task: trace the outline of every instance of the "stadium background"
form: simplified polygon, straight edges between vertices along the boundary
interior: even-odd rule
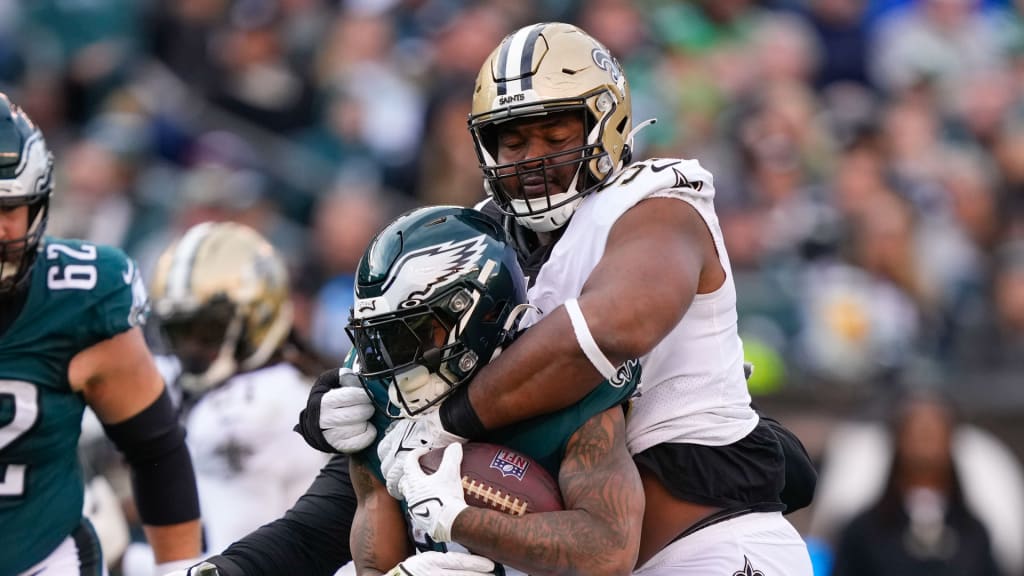
[[[957,0],[707,0],[681,3],[665,0],[176,0],[0,0],[0,86],[41,126],[58,160],[50,233],[121,246],[149,272],[156,254],[189,224],[208,219],[235,219],[257,228],[285,253],[292,268],[299,329],[324,355],[342,357],[353,269],[368,239],[382,223],[411,206],[436,203],[471,204],[482,197],[481,179],[465,124],[474,77],[482,61],[507,32],[535,20],[575,22],[607,45],[623,64],[632,85],[635,121],[657,116],[659,122],[638,136],[638,155],[696,157],[716,175],[717,204],[739,290],[741,335],[757,368],[751,385],[759,404],[794,428],[823,467],[843,424],[878,421],[902,385],[935,387],[952,397],[967,423],[993,437],[1017,461],[1024,455],[1024,24],[1022,2]],[[793,518],[803,533],[827,546],[832,530],[818,516],[828,500]],[[1018,528],[1024,523],[1024,503],[1011,497],[1004,511]],[[1004,483],[1021,493],[1017,463]]]

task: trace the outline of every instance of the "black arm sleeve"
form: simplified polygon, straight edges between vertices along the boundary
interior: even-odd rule
[[[348,469],[348,457],[339,453],[328,462],[306,492],[283,517],[261,527],[230,546],[220,555],[207,560],[217,566],[221,576],[271,576],[283,574],[301,574],[305,576],[330,576],[351,559],[349,536],[357,504]]]
[[[162,526],[176,524],[198,519],[200,512],[193,465],[185,441],[185,432],[177,418],[177,414],[166,387],[151,405],[127,420],[116,424],[103,424],[106,434],[124,455],[131,468],[133,492],[140,518],[145,525]]]
[[[785,457],[785,485],[779,497],[786,506],[786,514],[805,507],[811,503],[816,487],[817,473],[811,459],[799,438],[775,419],[759,414],[761,418],[777,436]]]

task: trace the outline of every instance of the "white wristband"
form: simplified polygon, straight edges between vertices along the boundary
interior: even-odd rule
[[[574,297],[573,299],[567,300],[564,304],[569,316],[577,341],[581,349],[593,365],[604,378],[612,379],[618,374],[616,369],[599,348],[591,333],[577,301]]]

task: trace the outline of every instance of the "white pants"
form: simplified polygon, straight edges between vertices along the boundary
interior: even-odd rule
[[[632,574],[639,576],[711,576],[813,576],[811,561],[804,541],[792,525],[779,513],[751,513],[706,527],[667,546]]]
[[[72,534],[66,537],[45,559],[18,575],[23,576],[41,575],[50,576],[107,576],[108,572],[99,552],[99,542],[91,527],[84,520],[82,525]]]

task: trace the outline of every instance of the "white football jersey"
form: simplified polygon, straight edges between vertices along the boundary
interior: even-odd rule
[[[306,490],[328,458],[307,445],[299,434],[292,429],[306,403],[310,384],[298,370],[289,364],[282,363],[235,376],[223,385],[204,394],[186,417],[187,441],[195,468],[208,554],[217,553],[258,527],[282,516]]]
[[[627,420],[627,444],[634,455],[660,443],[688,443],[717,446],[735,443],[752,431],[759,419],[751,407],[743,369],[743,350],[737,327],[736,293],[729,261],[713,202],[714,190],[712,175],[694,160],[652,159],[628,165],[607,187],[584,198],[528,292],[529,301],[539,309],[526,323],[535,322],[568,300],[579,296],[585,283],[603,255],[610,230],[622,214],[642,200],[651,197],[670,197],[689,203],[699,212],[711,233],[727,276],[724,284],[712,293],[697,295],[680,322],[650,353],[640,359],[642,371],[639,397],[634,398]]]

